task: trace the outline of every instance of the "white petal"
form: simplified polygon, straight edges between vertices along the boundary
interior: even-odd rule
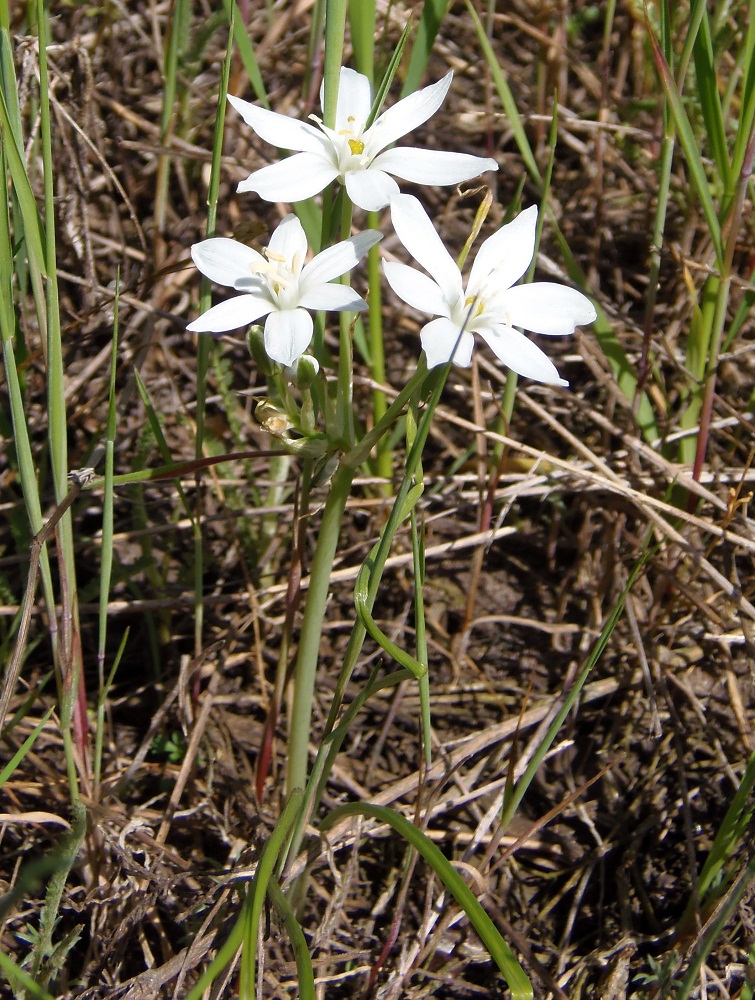
[[[471,295],[481,289],[492,276],[498,291],[503,292],[520,279],[531,263],[534,251],[538,209],[535,205],[520,213],[511,223],[502,227],[482,244],[472,267],[467,289]]]
[[[429,119],[441,106],[450,86],[453,73],[449,72],[445,77],[436,83],[414,93],[401,100],[383,113],[365,135],[366,144],[371,155],[385,148]]]
[[[568,385],[566,381],[561,379],[556,368],[544,352],[524,335],[510,327],[499,327],[487,329],[477,329],[494,353],[504,364],[519,375],[549,384]]]
[[[346,67],[341,67],[340,74],[335,127],[336,131],[362,129],[369,115],[372,104],[371,86],[368,78],[364,75]],[[323,83],[321,98],[321,105],[324,93]]]
[[[501,300],[504,306],[509,324],[537,333],[548,335],[567,335],[573,333],[576,327],[594,322],[597,316],[595,308],[588,298],[579,291],[557,283],[545,282],[536,282],[511,288]]]
[[[378,211],[390,203],[391,199],[399,193],[398,184],[387,174],[382,171],[369,168],[361,170],[346,172],[344,181],[349,197],[354,204],[366,211]]]
[[[265,263],[262,255],[252,248],[229,238],[212,238],[191,246],[191,255],[198,269],[213,282],[231,287],[238,281],[250,279],[260,263]]]
[[[259,296],[249,294],[235,296],[209,309],[196,320],[187,326],[187,330],[192,332],[209,333],[220,333],[249,325],[268,313],[274,308],[270,301]]]
[[[311,197],[319,192],[338,176],[338,169],[327,159],[320,155],[308,152],[301,152],[255,171],[238,185],[237,192],[255,192],[266,201],[296,202]]]
[[[448,305],[444,299],[442,290],[437,283],[420,271],[401,263],[384,261],[383,265],[385,274],[390,286],[396,294],[408,304],[414,308],[434,316],[444,316],[449,317],[450,313]]]
[[[452,358],[455,364],[462,367],[470,366],[474,340],[472,334],[465,330],[461,330],[459,326],[448,319],[442,317],[432,321],[425,326],[421,332],[421,342],[426,354],[428,367],[432,368],[438,365],[448,363]]]
[[[391,217],[394,228],[400,240],[409,252],[435,280],[440,287],[448,304],[451,309],[462,294],[461,276],[458,267],[446,249],[420,202],[412,195],[399,195],[391,201]]]
[[[274,263],[282,258],[288,268],[292,268],[295,275],[299,273],[304,263],[308,250],[308,242],[302,225],[298,217],[290,212],[280,223],[273,233],[268,245],[271,259]]]
[[[302,308],[327,311],[360,311],[367,308],[367,302],[352,289],[348,286],[338,284],[328,283],[315,286],[300,297],[300,304]]]
[[[371,163],[371,169],[377,168],[411,182],[441,186],[457,184],[477,176],[486,171],[499,169],[495,160],[464,153],[447,152],[416,148],[409,146],[400,146],[381,153]]]
[[[280,148],[298,151],[322,152],[326,144],[326,140],[320,131],[310,124],[259,107],[234,96],[228,95],[228,100],[249,126],[265,141]]]
[[[313,319],[303,308],[271,312],[266,321],[264,331],[264,343],[266,352],[271,359],[287,366],[291,365],[308,347],[313,335]]]
[[[321,252],[304,268],[300,277],[299,286],[302,295],[315,286],[322,284],[342,275],[353,268],[362,258],[370,248],[382,239],[382,234],[374,230],[366,230]]]

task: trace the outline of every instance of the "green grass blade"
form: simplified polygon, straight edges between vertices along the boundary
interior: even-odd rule
[[[253,997],[256,965],[256,953],[258,944],[263,907],[270,884],[273,878],[276,862],[281,853],[302,805],[303,799],[303,790],[295,790],[289,796],[284,810],[262,851],[250,892],[244,907],[248,909],[246,941],[241,965],[240,996]]]
[[[466,5],[476,29],[478,41],[483,52],[520,155],[528,171],[540,190],[542,190],[542,177],[529,141],[513,94],[488,37],[484,26],[470,0],[466,0]]]
[[[425,568],[425,556],[424,535],[418,524],[416,508],[411,510],[412,545],[414,570],[414,608],[416,660],[424,669],[418,680],[420,703],[420,719],[425,762],[428,767],[432,764],[432,744],[429,675],[428,671],[429,659],[427,643],[424,603]]]
[[[400,493],[397,499],[397,506],[401,501],[401,515],[394,524],[390,519],[381,533],[381,537],[360,569],[355,586],[354,598],[357,615],[368,633],[380,647],[402,666],[419,679],[426,674],[427,666],[401,648],[386,636],[377,624],[371,614],[371,579],[374,573],[382,574],[382,568],[397,527],[413,510],[423,491],[423,484],[418,484],[410,489],[404,503]]]
[[[700,971],[717,941],[724,938],[726,926],[734,917],[745,895],[755,883],[755,857],[750,857],[747,863],[721,905],[710,924],[706,928],[701,938],[696,944],[693,957],[684,980],[679,989],[674,995],[674,1000],[685,1000],[692,995],[700,996],[696,988],[699,984]]]
[[[191,15],[190,4],[185,0],[173,0],[167,22],[166,33],[167,37],[164,42],[163,81],[160,133],[160,145],[163,150],[168,148],[175,130],[178,89],[179,65],[187,50]],[[168,209],[171,162],[173,156],[169,153],[161,153],[158,159],[156,178],[154,204],[154,215],[156,231],[161,235],[165,234]]]
[[[732,171],[735,178],[741,175],[746,154],[747,137],[752,131],[755,118],[755,0],[750,0],[749,7],[747,34],[741,55],[741,60],[744,70],[741,97],[741,110],[739,118],[739,123],[732,156]]]
[[[347,9],[347,0],[326,0],[325,39],[325,51],[323,85],[323,123],[329,127],[334,128],[343,54]]]
[[[349,15],[350,33],[353,50],[355,67],[357,71],[367,76],[371,83],[374,83],[374,42],[376,19],[376,5],[374,0],[349,0]]]
[[[523,774],[510,795],[506,797],[501,819],[501,826],[504,831],[509,824],[544,759],[557,736],[568,714],[573,707],[590,673],[604,652],[623,613],[627,597],[651,555],[653,550],[649,537],[644,550],[636,563],[622,592],[612,610],[595,645],[565,698],[562,705]]]
[[[462,908],[511,989],[512,1000],[532,1000],[533,992],[531,983],[511,949],[475,896],[442,852],[421,830],[400,814],[389,808],[365,803],[357,803],[344,805],[327,815],[320,826],[324,834],[341,819],[347,816],[360,815],[374,818],[393,827],[408,843],[412,845],[431,867]]]
[[[217,101],[216,115],[207,203],[208,210],[206,230],[206,238],[215,237],[218,198],[221,175],[221,164],[225,115],[232,54],[235,16],[233,7],[227,49],[222,71]],[[204,565],[202,525],[204,509],[204,497],[198,470],[195,490],[196,510],[193,525],[194,555],[194,648],[196,657],[201,654],[204,625]],[[214,338],[200,335],[197,339],[196,419],[195,456],[199,461],[204,453],[206,404],[208,380]],[[200,289],[200,312],[204,312],[211,306],[211,282],[203,274]]]
[[[15,994],[19,989],[23,989],[32,1000],[55,1000],[48,992],[36,983],[32,977],[8,956],[0,950],[0,968]]]
[[[693,50],[696,90],[705,127],[705,134],[710,145],[711,152],[718,176],[723,184],[728,199],[732,193],[732,174],[727,145],[726,133],[716,70],[716,62],[710,28],[710,23],[705,0],[695,0],[692,13],[693,18],[696,5],[702,8],[699,30],[696,35]]]
[[[755,801],[752,794],[755,787],[755,753],[749,759],[740,783],[719,829],[699,877],[697,887],[697,899],[692,897],[678,925],[678,934],[693,932],[695,913],[709,901],[711,896],[720,894],[721,889],[720,884],[725,866],[734,854],[745,842],[755,811]]]
[[[117,413],[116,404],[116,379],[120,290],[118,278],[116,280],[109,388],[108,413],[105,438],[105,466],[100,577],[100,593],[98,659],[101,687],[103,679],[103,669],[107,631],[107,609],[113,559],[113,547],[114,525],[113,502],[114,451],[115,443]]]
[[[46,713],[24,742],[0,772],[0,789],[12,775],[31,749],[39,734],[47,722],[54,711],[54,707],[51,707]]]
[[[3,137],[2,147],[6,156],[15,195],[18,203],[23,234],[26,245],[29,271],[35,302],[43,347],[46,352],[47,322],[44,288],[44,280],[46,276],[46,259],[41,221],[37,205],[26,170],[20,139],[16,139],[16,134],[13,125],[14,119],[9,110],[9,106],[4,92],[0,92],[0,133]],[[9,142],[7,137],[12,137]]]
[[[251,41],[246,31],[244,20],[239,10],[236,0],[223,0],[227,15],[229,25],[233,25],[233,39],[236,45],[246,73],[256,97],[265,108],[269,110],[269,104],[263,79],[259,68]]]
[[[292,909],[277,882],[273,878],[268,884],[268,894],[274,908],[283,921],[293,949],[297,968],[297,974],[298,1000],[315,1000],[315,985],[313,968],[308,943]]]
[[[409,63],[402,91],[402,97],[410,94],[419,89],[423,79],[437,35],[448,7],[449,0],[425,0],[420,21],[413,44]]]
[[[646,19],[648,31],[658,72],[665,96],[670,105],[677,133],[684,152],[692,181],[705,216],[719,267],[723,264],[723,248],[720,225],[697,141],[679,91],[668,64],[654,33],[650,21]]]
[[[49,26],[44,0],[37,0],[40,131],[43,171],[45,212],[44,245],[46,277],[45,294],[47,345],[47,418],[51,468],[56,501],[60,505],[68,490],[68,428],[57,271],[55,217],[55,172],[53,163],[50,91],[47,57]],[[79,767],[74,746],[84,767],[88,768],[89,737],[84,716],[84,676],[81,651],[72,514],[69,506],[57,525],[58,568],[62,609],[61,616],[60,670],[61,726],[70,796],[77,830],[80,804]],[[50,941],[64,886],[57,887],[57,874],[52,881],[42,913],[47,936]]]

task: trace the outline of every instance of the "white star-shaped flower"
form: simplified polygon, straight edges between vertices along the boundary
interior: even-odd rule
[[[442,80],[403,99],[380,115],[370,127],[365,127],[373,103],[368,77],[347,68],[341,68],[334,130],[316,120],[319,127],[272,112],[232,96],[228,100],[261,138],[278,147],[298,151],[294,155],[254,172],[237,186],[239,192],[254,192],[268,201],[295,202],[314,196],[337,178],[345,185],[351,201],[365,210],[376,211],[386,206],[400,190],[392,175],[419,184],[453,185],[470,179],[485,171],[499,169],[495,160],[457,152],[444,152],[407,146],[388,149],[391,144],[429,119],[440,108],[453,78],[450,71]]]
[[[407,250],[432,277],[398,262],[383,262],[388,283],[400,298],[420,311],[437,317],[422,327],[421,341],[430,368],[451,361],[464,368],[470,365],[475,333],[480,335],[505,365],[520,375],[551,384],[567,385],[544,352],[514,327],[545,335],[568,335],[578,326],[595,321],[596,309],[585,295],[567,286],[547,281],[514,286],[530,265],[534,251],[538,209],[532,206],[483,242],[473,264],[465,289],[459,268],[446,249],[419,201],[411,195],[400,195],[391,201],[391,215],[394,229]]]
[[[358,311],[367,308],[367,303],[347,285],[329,283],[353,268],[382,237],[377,231],[367,230],[323,251],[306,264],[308,245],[302,225],[296,215],[288,214],[277,227],[264,254],[234,240],[226,238],[212,238],[192,246],[191,253],[197,268],[212,281],[233,288],[242,293],[209,309],[187,327],[188,331],[219,333],[250,325],[266,316],[264,331],[265,350],[271,359],[286,366],[293,365],[309,346],[313,333],[313,319],[307,311]]]

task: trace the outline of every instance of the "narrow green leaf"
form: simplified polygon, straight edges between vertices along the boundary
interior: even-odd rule
[[[446,13],[449,0],[425,0],[419,25],[412,48],[410,59],[401,96],[409,95],[419,89],[439,30]]]
[[[0,790],[9,778],[10,778],[29,752],[37,738],[55,709],[53,705],[46,713],[34,729],[0,772]]]
[[[270,110],[265,87],[253,47],[245,28],[244,20],[239,10],[236,0],[223,0],[224,5],[227,13],[229,25],[233,23],[233,39],[237,47],[248,78],[257,98],[265,108]]]
[[[19,987],[27,991],[32,1000],[53,1000],[52,996],[44,989],[36,983],[28,973],[20,967],[8,956],[0,950],[0,968],[15,994]]]
[[[664,91],[671,108],[678,136],[685,153],[688,168],[705,216],[719,268],[723,263],[723,248],[719,221],[713,201],[707,177],[695,136],[680,94],[670,69],[653,31],[649,20],[646,16],[646,22],[656,64]]]
[[[313,968],[308,943],[292,909],[277,882],[272,878],[268,884],[268,894],[275,910],[283,920],[293,948],[297,969],[298,1000],[315,1000],[315,988]]]
[[[528,171],[542,191],[542,177],[524,127],[515,99],[482,23],[471,1],[466,0],[466,5],[475,27],[479,43],[492,76],[496,89],[521,156]]]
[[[567,716],[572,709],[590,673],[601,657],[623,613],[627,597],[655,548],[651,545],[652,535],[649,533],[642,553],[636,563],[623,590],[610,613],[598,639],[563,702],[536,751],[530,760],[524,773],[517,783],[512,794],[506,798],[501,819],[501,827],[505,830],[515,813],[546,755],[556,738]]]
[[[696,90],[705,126],[705,132],[716,168],[727,196],[731,195],[732,179],[723,114],[716,70],[717,62],[714,54],[710,28],[710,23],[705,0],[694,0],[702,9],[699,30],[696,35],[693,49]]]
[[[244,996],[245,986],[249,996],[253,995],[257,951],[262,913],[265,899],[271,882],[274,877],[275,866],[302,805],[303,792],[300,788],[291,792],[283,812],[262,851],[258,864],[254,880],[244,908],[248,910],[247,940],[242,960],[241,979],[241,992]]]
[[[533,990],[530,981],[508,945],[473,893],[438,847],[420,830],[402,815],[389,808],[366,803],[354,803],[338,808],[325,817],[320,828],[325,833],[345,816],[360,815],[374,818],[393,827],[408,843],[412,845],[431,867],[462,908],[511,989],[512,1000],[532,1000]]]
[[[366,76],[372,84],[374,80],[374,42],[376,19],[376,3],[372,0],[349,0],[348,8],[351,40],[353,49],[355,69]]]

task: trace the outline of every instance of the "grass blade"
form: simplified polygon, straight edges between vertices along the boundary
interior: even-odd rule
[[[410,94],[419,89],[432,51],[435,40],[448,7],[449,0],[425,0],[419,25],[413,44],[409,63],[402,91],[402,97]]]
[[[530,981],[507,943],[470,889],[440,850],[421,830],[400,814],[389,808],[365,803],[353,803],[338,808],[323,819],[321,827],[324,834],[344,816],[361,815],[374,818],[393,827],[423,857],[463,909],[509,986],[513,1000],[532,1000],[533,990]]]
[[[720,223],[713,201],[707,177],[700,153],[698,142],[691,125],[678,88],[648,18],[645,18],[656,64],[665,95],[670,105],[679,139],[684,151],[690,175],[704,213],[719,267],[723,264],[723,248]]]

